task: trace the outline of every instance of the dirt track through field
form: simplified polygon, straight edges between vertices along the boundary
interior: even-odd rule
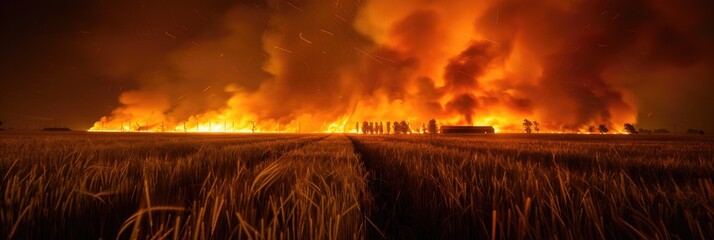
[[[420,235],[413,231],[417,224],[410,212],[401,201],[409,201],[401,195],[400,189],[392,189],[382,178],[384,172],[377,167],[375,161],[379,160],[374,156],[365,153],[363,144],[353,137],[347,136],[352,143],[355,153],[362,162],[369,174],[368,184],[370,193],[374,201],[373,208],[366,216],[372,221],[367,233],[368,239],[411,239],[425,237]]]

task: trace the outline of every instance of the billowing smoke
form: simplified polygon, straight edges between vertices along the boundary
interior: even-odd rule
[[[583,129],[591,125],[604,124],[619,126],[626,122],[636,122],[637,104],[618,71],[669,66],[691,66],[701,61],[702,42],[691,39],[677,28],[692,25],[670,10],[665,1],[527,1],[523,0],[461,1],[306,1],[292,0],[253,4],[234,4],[214,26],[167,54],[164,63],[140,77],[140,88],[123,93],[120,98],[121,106],[93,127],[122,123],[164,127],[179,131],[185,128],[204,131],[257,129],[271,131],[350,131],[356,121],[385,121],[406,120],[420,124],[434,118],[445,124],[473,124],[494,125],[502,130],[517,129],[524,118],[541,121],[542,129],[558,131],[567,126]]]

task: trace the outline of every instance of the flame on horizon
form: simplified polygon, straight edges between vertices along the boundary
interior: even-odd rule
[[[496,0],[475,3],[471,1],[296,1],[232,6],[209,33],[192,38],[165,57],[165,63],[156,70],[142,75],[139,88],[122,93],[119,99],[120,106],[94,124],[90,131],[252,132],[350,132],[363,121],[385,122],[406,120],[416,129],[434,118],[442,125],[492,125],[501,132],[521,131],[524,118],[540,122],[542,131],[559,132],[566,126],[577,130],[606,123],[613,130],[628,122],[636,122],[637,105],[628,89],[619,82],[624,66],[643,59],[639,52],[662,48],[667,44],[686,44],[687,39],[660,42],[656,36],[671,32],[671,22],[656,1],[601,2],[597,1],[542,1]],[[669,52],[647,56],[646,66],[686,64],[690,57],[673,58]]]

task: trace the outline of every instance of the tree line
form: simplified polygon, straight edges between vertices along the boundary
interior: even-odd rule
[[[391,122],[387,121],[386,124],[382,122],[373,122],[363,121],[361,126],[359,122],[356,122],[355,127],[356,131],[365,134],[410,134],[414,133],[427,134],[434,134],[438,133],[438,127],[435,119],[431,119],[428,123],[428,125],[423,123],[419,127],[417,123],[416,128],[412,128],[408,122],[403,120]]]
[[[638,131],[633,123],[625,123],[623,127],[624,131],[630,134],[634,134],[645,133],[649,134],[654,133],[670,133],[667,129],[661,129],[649,130],[640,128]],[[540,130],[540,124],[536,121],[531,121],[525,118],[522,124],[525,132],[529,134],[535,131],[537,134]],[[600,124],[597,128],[594,126],[588,126],[587,131],[589,133],[594,133],[597,131],[601,134],[606,134],[611,130],[604,124]],[[692,134],[704,134],[704,130],[694,129],[688,129],[687,133]],[[577,126],[572,126],[564,125],[562,129],[570,129],[574,131],[579,131]]]
[[[540,124],[536,121],[531,121],[527,119],[524,119],[522,125],[524,127],[524,131],[528,134],[532,133],[534,130],[537,134],[540,130]],[[627,122],[624,126],[625,130],[629,133],[635,134],[638,133],[633,124]],[[611,130],[604,124],[600,124],[597,128],[597,131],[602,134],[608,133]],[[573,131],[577,131],[578,127],[565,125],[564,124],[563,129],[572,129]],[[595,133],[596,127],[594,126],[589,126],[587,132],[591,133]]]

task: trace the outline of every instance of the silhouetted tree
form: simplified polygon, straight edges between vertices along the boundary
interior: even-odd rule
[[[596,128],[594,127],[596,126],[589,126],[588,129],[589,134],[590,133],[594,133]]]
[[[536,121],[533,121],[534,131],[537,133],[539,133],[540,128],[539,127],[540,124]]]
[[[379,134],[383,134],[384,131],[383,124],[382,122],[379,122],[378,132]]]
[[[407,134],[407,133],[411,133],[411,130],[409,126],[406,122],[407,121],[401,121],[401,127],[400,127],[402,131],[402,133]]]
[[[437,126],[436,121],[435,119],[431,119],[428,124],[428,130],[430,134],[437,134]]]
[[[579,131],[579,127],[575,124],[564,124],[561,128],[563,132],[566,132],[571,131],[573,133],[578,133]]]
[[[251,129],[251,130],[254,134],[257,128],[257,126],[256,121],[251,121],[252,124]]]
[[[425,134],[427,132],[426,125],[427,124],[422,123],[421,132],[423,134]]]
[[[395,121],[393,125],[395,135],[396,134],[401,134],[402,130],[401,132],[401,126],[399,122]]]
[[[360,122],[356,122],[355,129],[358,134],[360,130],[359,123]]]
[[[362,128],[362,132],[363,134],[367,134],[368,133],[369,123],[367,121],[363,121]]]
[[[390,134],[391,132],[391,122],[388,121],[387,124],[386,130],[386,134]]]
[[[524,119],[523,123],[523,127],[524,127],[526,133],[530,134],[531,132],[531,128],[533,124],[532,122],[527,119]]]
[[[602,125],[599,125],[599,132],[602,134],[604,134],[608,132],[609,130],[604,124],[600,124]]]
[[[629,123],[625,123],[624,125],[625,131],[626,131],[630,134],[637,134],[638,132],[634,126],[633,124]]]

